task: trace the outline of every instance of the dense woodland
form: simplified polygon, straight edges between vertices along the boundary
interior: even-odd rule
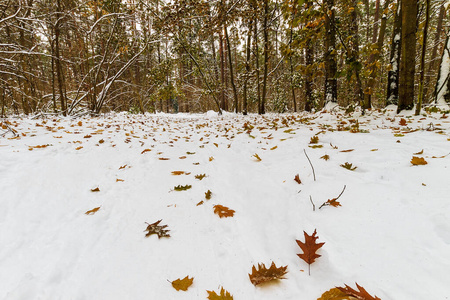
[[[446,0],[304,0],[68,0],[0,0],[0,116],[15,114],[55,113],[66,115],[97,114],[113,110],[136,113],[153,112],[203,112],[209,110],[249,113],[314,111],[323,108],[329,101],[351,110],[358,106],[366,110],[396,104],[399,110],[416,108],[416,114],[425,106],[450,101],[450,84],[449,75],[450,55],[448,4]]]

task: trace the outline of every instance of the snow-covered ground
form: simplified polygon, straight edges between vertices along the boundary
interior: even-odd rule
[[[450,299],[450,121],[442,113],[426,114],[419,116],[395,116],[392,109],[385,112],[371,112],[367,116],[347,115],[337,110],[313,114],[249,116],[207,114],[147,115],[114,114],[92,119],[50,118],[46,119],[12,118],[6,119],[19,136],[15,138],[6,126],[0,130],[0,221],[0,300],[72,300],[207,299],[207,290],[218,292],[222,286],[237,299],[316,299],[332,287],[358,284],[383,300]],[[277,266],[288,266],[285,280],[254,287],[248,278],[254,264],[263,263],[268,267],[273,261]],[[321,255],[311,266],[310,277],[307,264],[297,256],[301,251],[295,239],[304,241],[303,231],[311,235],[315,229],[324,246],[316,252]],[[168,225],[170,238],[145,237],[147,225],[162,219],[161,225]],[[193,285],[186,291],[175,291],[170,282],[188,275],[194,278]],[[213,208],[217,203],[235,211],[234,217],[218,218]],[[345,190],[338,200],[342,206],[318,206],[340,194],[345,185]],[[429,164],[412,166],[412,156],[423,157]],[[352,171],[339,166],[347,162],[358,168]],[[173,190],[177,185],[193,187],[185,191]],[[208,189],[213,193],[210,201],[204,198]],[[319,139],[318,144],[309,144],[315,134]],[[315,179],[304,150],[310,159],[315,171]],[[94,214],[84,214],[97,207],[101,208]],[[207,174],[202,181],[194,177],[200,174]],[[186,171],[181,175],[172,175],[172,171]],[[297,173],[302,183],[293,180]]]

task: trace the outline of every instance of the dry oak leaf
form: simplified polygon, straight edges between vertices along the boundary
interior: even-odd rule
[[[355,299],[364,300],[381,300],[381,299],[375,296],[371,296],[364,288],[360,286],[356,283],[356,285],[359,291],[357,291],[353,289],[347,285],[345,285],[345,288],[341,287],[336,287],[336,288],[350,296],[357,298]]]
[[[210,300],[233,300],[233,296],[227,291],[222,287],[219,295],[214,291],[207,291],[208,295],[208,297],[206,297]]]
[[[330,159],[330,156],[326,154],[327,155],[322,155],[324,156],[320,157],[320,159],[324,159],[326,161]]]
[[[299,179],[299,174],[296,174],[294,178],[294,182],[295,181],[299,184],[301,184],[302,183],[300,177]]]
[[[185,171],[172,171],[171,174],[176,176],[180,175],[185,174]]]
[[[399,125],[404,126],[408,125],[407,124],[407,123],[406,119],[402,118],[401,118],[399,122]]]
[[[88,211],[85,213],[86,215],[95,214],[100,208],[101,207],[97,207],[93,209]]]
[[[411,164],[416,165],[426,165],[427,163],[427,162],[423,157],[419,157],[413,156],[411,160]]]
[[[184,277],[186,278],[174,280],[175,281],[171,282],[173,287],[178,291],[182,290],[183,291],[187,291],[187,290],[193,283],[193,279],[195,278],[189,278],[189,276]]]
[[[147,152],[150,152],[152,150],[150,149],[145,149],[140,153],[143,154]]]
[[[100,191],[99,187],[95,187],[97,188],[91,189],[91,192],[99,192]]]
[[[170,234],[167,233],[171,230],[166,230],[165,228],[169,226],[167,225],[165,225],[159,226],[159,223],[163,220],[160,220],[151,224],[147,223],[148,225],[145,231],[143,232],[147,231],[146,235],[144,236],[148,237],[153,234],[157,234],[158,236],[158,238],[165,237],[170,237]]]
[[[423,149],[419,152],[413,154],[415,155],[419,155],[423,154],[424,151]]]
[[[325,243],[315,243],[318,238],[317,234],[316,229],[315,230],[311,236],[310,236],[304,231],[305,242],[300,242],[302,241],[296,240],[298,246],[302,249],[303,253],[301,254],[296,254],[309,265],[309,276],[310,274],[310,265],[315,262],[315,259],[320,257],[322,255],[316,254],[317,250],[321,248]]]
[[[233,217],[235,212],[235,211],[230,209],[227,207],[220,205],[215,205],[214,208],[214,213],[218,215],[219,215],[220,218],[225,217]]]
[[[287,270],[287,266],[282,266],[278,268],[276,266],[274,262],[273,261],[269,269],[266,268],[264,264],[258,264],[258,271],[255,266],[252,266],[252,272],[249,276],[251,283],[256,286],[260,284],[274,280],[280,279],[284,279],[284,275],[287,273],[286,268]]]
[[[355,298],[350,296],[343,292],[337,288],[333,288],[328,291],[322,294],[320,298],[316,299],[319,300],[348,300],[357,299]]]
[[[210,200],[212,196],[212,193],[209,189],[206,193],[205,191],[205,198],[206,200]]]

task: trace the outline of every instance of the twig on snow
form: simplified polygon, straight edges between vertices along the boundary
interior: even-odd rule
[[[315,172],[314,168],[311,162],[311,161],[308,156],[305,149],[304,148],[304,152],[311,166],[313,173],[314,181],[316,181]]]

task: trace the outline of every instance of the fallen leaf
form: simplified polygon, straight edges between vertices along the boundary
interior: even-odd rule
[[[170,158],[168,158],[160,157],[159,160],[170,160]]]
[[[205,191],[205,198],[208,200],[210,200],[212,195],[212,193],[209,189],[206,193]]]
[[[185,171],[172,171],[171,174],[177,176],[177,175],[181,175],[185,174]]]
[[[404,126],[408,125],[407,124],[407,123],[406,119],[402,118],[401,118],[399,122],[399,125]]]
[[[80,147],[75,148],[75,150],[80,150],[84,147],[82,146],[78,146]]]
[[[255,157],[258,162],[262,160],[259,156],[259,155],[255,153],[253,156],[254,157]]]
[[[91,189],[91,192],[99,192],[99,190],[100,192],[99,187],[95,187],[97,188]]]
[[[266,268],[264,264],[258,264],[258,271],[255,266],[252,266],[252,272],[249,276],[251,283],[256,286],[263,283],[268,282],[273,280],[284,279],[284,275],[287,273],[286,268],[287,270],[287,266],[277,268],[274,262],[273,261],[269,269]]]
[[[193,283],[193,279],[195,278],[189,278],[187,275],[186,277],[181,280],[182,279],[178,279],[172,282],[172,286],[178,291],[182,290],[183,291],[187,291],[187,290]]]
[[[227,291],[226,291],[222,286],[219,295],[214,291],[207,291],[209,300],[233,300],[233,296]]]
[[[86,215],[95,214],[100,208],[101,207],[97,207],[93,209],[86,212],[85,213]]]
[[[423,157],[419,157],[413,156],[411,160],[411,164],[416,165],[426,165],[427,163],[427,162]]]
[[[210,156],[212,157],[209,157],[209,160],[210,162],[214,160],[214,157]]]
[[[353,149],[350,149],[346,150],[342,150],[339,152],[351,152],[355,150]]]
[[[345,288],[341,287],[335,287],[344,293],[348,295],[356,298],[360,300],[381,300],[381,299],[375,296],[374,297],[369,294],[364,288],[360,286],[356,283],[356,285],[359,291],[357,291],[353,289],[347,285],[345,285]]]
[[[179,186],[175,186],[174,189],[176,191],[184,191],[189,189],[192,188],[192,185],[187,185],[181,186],[183,185],[177,185]]]
[[[205,178],[206,176],[206,174],[197,174],[199,175],[195,175],[195,179],[201,180]]]
[[[205,202],[203,200],[199,202],[195,205],[198,206],[199,206],[203,204]]]
[[[150,149],[146,149],[142,151],[141,154],[143,154],[147,152],[150,152],[152,150]]]
[[[218,215],[219,215],[220,218],[225,217],[233,217],[235,212],[235,211],[230,209],[227,207],[220,205],[216,205],[212,208],[214,208],[214,213]]]
[[[316,299],[319,300],[350,300],[349,296],[348,295],[337,288],[333,288],[328,291],[322,294],[320,298]]]
[[[423,149],[419,152],[413,154],[415,155],[419,155],[423,154],[424,151]]]
[[[116,181],[117,182],[124,182],[124,180],[122,179],[117,178]]]
[[[123,169],[127,167],[127,164],[124,165],[119,167],[119,170]]]
[[[274,150],[277,149],[277,146],[273,146],[275,147],[270,148],[270,150]]]
[[[322,255],[316,254],[317,250],[321,248],[325,243],[315,243],[319,236],[316,236],[316,229],[310,237],[304,230],[304,232],[305,242],[300,242],[302,241],[296,240],[296,241],[299,247],[302,249],[303,253],[301,254],[296,254],[309,265],[309,275],[310,273],[310,265],[315,262],[315,259],[320,257]]]
[[[321,157],[320,158],[325,160],[326,161],[330,159],[330,156],[326,154],[327,155],[324,155]]]
[[[148,225],[145,231],[143,232],[147,231],[146,235],[144,236],[148,237],[153,234],[157,234],[158,236],[158,238],[165,237],[170,237],[170,234],[167,233],[171,230],[166,230],[165,228],[169,226],[167,225],[165,225],[159,226],[159,223],[163,220],[160,220],[156,222],[151,224],[147,223]]]
[[[294,178],[295,181],[299,184],[301,184],[302,183],[299,177],[299,174],[296,174]]]

